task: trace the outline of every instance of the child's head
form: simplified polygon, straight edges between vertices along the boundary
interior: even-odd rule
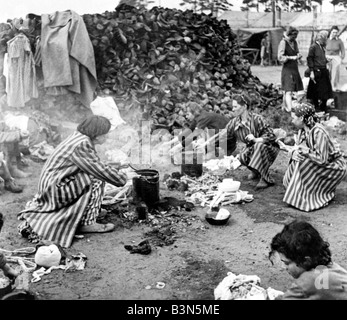
[[[308,222],[295,220],[284,227],[282,231],[274,236],[271,243],[271,250],[269,256],[271,258],[275,252],[279,253],[283,262],[287,265],[287,271],[296,279],[302,272],[310,270],[320,265],[328,265],[331,261],[331,253],[329,247],[329,243],[323,240],[318,231],[310,224]]]

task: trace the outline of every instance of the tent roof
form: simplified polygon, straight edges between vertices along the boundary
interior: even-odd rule
[[[283,30],[283,28],[281,27],[275,27],[273,28],[238,28],[238,30],[249,32],[253,34],[254,33],[261,33],[274,30],[278,30],[279,29]]]
[[[256,12],[236,11],[225,11],[218,19],[227,21],[231,29],[248,28],[269,28],[273,26],[273,16],[272,12],[266,12],[260,13]],[[290,25],[299,28],[312,28],[314,21],[314,12],[281,12],[281,18],[278,22],[278,16],[276,16],[276,24],[284,27]],[[346,24],[347,11],[338,11],[340,12],[326,13],[317,12],[316,28],[321,29],[328,29],[333,25],[344,27]]]

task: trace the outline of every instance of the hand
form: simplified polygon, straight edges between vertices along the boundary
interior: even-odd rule
[[[263,143],[264,139],[263,141],[263,138],[254,138],[252,141],[255,143]]]
[[[125,168],[128,168],[129,166],[129,164],[125,163],[122,164],[121,162],[108,162],[107,164],[117,169],[118,170]]]
[[[309,153],[309,149],[305,147],[301,146],[299,146],[298,150],[299,154],[303,156],[307,156]]]
[[[245,137],[245,138],[247,142],[253,142],[253,141],[255,138],[253,134],[250,134]]]
[[[29,131],[25,130],[21,130],[20,132],[20,136],[21,140],[27,139],[29,136]]]
[[[305,160],[305,157],[303,155],[302,156],[298,150],[295,150],[292,155],[292,159],[295,161],[301,162]]]
[[[297,59],[301,59],[302,58],[302,54],[300,53],[297,54]]]
[[[310,79],[315,83],[316,83],[315,78],[314,72],[312,70],[310,74]]]

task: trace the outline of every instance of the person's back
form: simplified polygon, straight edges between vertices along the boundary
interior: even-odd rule
[[[330,244],[322,238],[318,231],[308,222],[301,220],[295,220],[290,223],[285,225],[282,231],[276,234],[273,238],[270,245],[271,250],[269,254],[270,261],[273,262],[272,259],[276,252],[287,271],[295,280],[286,292],[281,296],[275,299],[282,300],[347,300],[347,270],[332,261],[330,248]]]
[[[196,116],[192,123],[190,129],[193,125],[195,130],[195,128],[202,129],[215,129],[217,130],[224,129],[230,120],[229,118],[223,115],[213,112],[202,111],[199,115]]]
[[[326,266],[321,265],[311,270],[302,273],[294,282],[287,292],[283,295],[282,300],[298,300],[296,299],[305,300],[347,300],[347,271],[336,263],[332,263]]]
[[[193,133],[195,129],[207,130],[207,135],[206,139],[210,138],[214,135],[218,133],[223,129],[225,129],[230,120],[227,116],[214,112],[210,112],[202,110],[199,112],[194,111],[194,118],[189,127],[189,128]],[[237,146],[237,141],[236,136],[231,136],[227,141],[227,146],[226,155],[229,156],[234,152]],[[219,142],[216,142],[216,155],[219,156]]]

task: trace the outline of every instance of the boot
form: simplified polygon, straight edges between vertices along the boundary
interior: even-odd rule
[[[17,165],[11,165],[9,169],[12,177],[19,178],[26,178],[31,176],[31,173],[25,172],[19,169],[18,169]]]
[[[5,189],[13,193],[19,193],[23,191],[23,186],[18,185],[15,181],[14,179],[10,180],[5,181]]]

